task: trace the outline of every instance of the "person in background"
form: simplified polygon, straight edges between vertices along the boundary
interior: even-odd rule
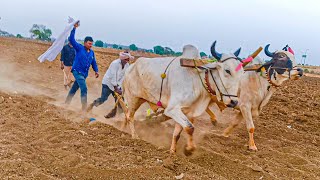
[[[64,74],[64,86],[67,91],[68,86],[70,88],[72,83],[74,82],[74,79],[72,74],[71,71],[75,56],[76,51],[75,50],[69,40],[68,43],[68,44],[64,46],[61,52],[61,69],[63,70]]]

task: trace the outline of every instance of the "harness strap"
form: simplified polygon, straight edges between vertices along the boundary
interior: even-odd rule
[[[277,88],[281,86],[279,85],[278,85],[272,82],[271,78],[271,74],[270,76],[269,72],[271,68],[269,68],[266,72],[267,79],[269,83],[272,87]]]
[[[157,106],[162,107],[163,107],[161,101],[162,94],[163,88],[163,84],[164,80],[166,77],[166,73],[169,67],[172,63],[177,57],[174,58],[174,59],[170,61],[170,62],[167,66],[163,74],[161,74],[161,78],[162,78],[161,84],[160,95],[159,100],[157,104]]]
[[[213,95],[216,95],[216,93],[211,87],[209,80],[209,74],[208,70],[206,70],[205,75],[205,83],[207,87],[208,92]]]
[[[215,80],[215,78],[213,76],[212,72],[210,71],[211,76],[213,80],[216,85],[217,88],[219,92],[221,97],[221,101],[223,101],[223,96],[230,97],[228,98],[233,97],[239,97],[235,95],[231,95],[222,93],[218,85]],[[221,76],[220,79],[220,80],[222,84]],[[223,87],[225,88],[224,85]]]
[[[197,68],[198,75],[200,79],[203,86],[208,92],[209,93],[212,100],[212,101],[216,103],[221,111],[226,108],[226,105],[221,101],[219,101],[216,95],[216,93],[211,87],[209,80],[209,72],[207,69],[205,72],[205,80],[204,84],[203,81],[200,75],[200,71],[196,64],[195,60],[194,59],[194,63],[196,70]],[[211,71],[210,72],[211,74]]]
[[[196,69],[200,80],[204,88],[210,93],[208,89],[208,84],[204,83],[201,77],[199,68],[198,67],[194,58],[193,60],[195,68]],[[208,71],[209,70],[206,70],[206,74]]]

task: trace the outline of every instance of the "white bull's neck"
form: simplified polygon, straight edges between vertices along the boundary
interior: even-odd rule
[[[260,106],[258,108],[260,112],[264,106],[268,103],[273,94],[277,89],[278,88],[273,87],[268,81],[266,74],[263,71],[261,76],[260,72],[256,72],[257,77],[259,80],[260,88],[258,88],[261,93],[262,96],[260,97],[261,99]]]

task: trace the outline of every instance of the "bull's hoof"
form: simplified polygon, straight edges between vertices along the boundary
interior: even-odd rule
[[[248,150],[253,151],[257,151],[258,150],[256,146],[250,146],[249,145]]]
[[[133,134],[132,137],[132,139],[140,139],[138,135],[137,134]]]
[[[222,135],[225,137],[229,137],[231,133],[231,130],[228,128],[224,130]]]
[[[191,156],[193,153],[195,149],[194,147],[188,148],[187,145],[184,149],[184,154],[187,156]]]
[[[176,150],[174,149],[170,149],[170,155],[176,155]]]
[[[223,134],[223,136],[228,138],[230,135],[229,133],[225,132],[223,132],[222,136]]]

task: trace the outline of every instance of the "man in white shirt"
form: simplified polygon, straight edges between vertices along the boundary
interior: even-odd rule
[[[126,52],[121,52],[119,55],[119,59],[114,60],[110,65],[103,78],[102,83],[102,88],[101,97],[96,99],[89,106],[87,110],[87,111],[91,111],[95,105],[95,107],[96,107],[104,103],[108,98],[111,93],[116,99],[114,92],[116,92],[121,95],[122,94],[122,90],[121,88],[125,73],[129,66],[129,61],[134,59],[134,58],[129,52],[125,51]],[[115,116],[116,111],[116,107],[105,117],[107,118]]]

